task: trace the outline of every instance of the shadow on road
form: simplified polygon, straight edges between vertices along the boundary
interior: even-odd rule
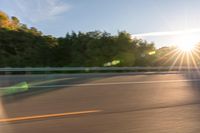
[[[27,98],[28,97],[34,96],[37,95],[42,95],[43,93],[47,93],[52,91],[56,91],[60,89],[67,89],[72,86],[74,85],[81,84],[86,84],[94,81],[94,82],[99,80],[108,78],[117,77],[129,76],[140,75],[160,75],[160,73],[114,73],[108,74],[110,73],[106,74],[69,74],[71,75],[63,74],[56,74],[48,75],[50,74],[38,75],[13,75],[5,76],[0,76],[0,81],[1,86],[11,86],[21,82],[27,82],[28,84],[32,84],[35,86],[30,86],[29,90],[24,92],[14,94],[5,96],[2,96],[2,100],[4,104],[5,103],[16,102]],[[161,73],[164,74],[168,74],[166,73]]]

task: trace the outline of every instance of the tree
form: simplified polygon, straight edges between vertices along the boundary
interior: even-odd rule
[[[3,12],[0,12],[0,66],[3,67],[7,66],[16,67],[21,67],[32,66],[30,67],[54,66],[58,67],[63,66],[103,66],[106,64],[112,64],[110,66],[150,66],[159,64],[156,58],[162,56],[163,51],[159,50],[156,51],[155,47],[153,43],[149,43],[143,40],[139,39],[132,38],[130,34],[124,31],[120,32],[116,35],[111,35],[110,33],[98,31],[92,31],[84,33],[80,32],[76,33],[76,32],[67,33],[65,37],[61,37],[57,38],[50,35],[43,35],[41,31],[34,27],[28,28],[25,24],[21,24],[19,19],[17,17],[13,17],[9,18],[8,15]]]
[[[5,28],[9,27],[10,23],[9,18],[7,14],[1,11],[0,12],[0,28]]]
[[[18,29],[20,26],[20,21],[17,17],[13,16],[11,17],[11,21],[13,29]]]

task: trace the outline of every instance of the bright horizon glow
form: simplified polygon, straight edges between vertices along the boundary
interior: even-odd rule
[[[183,34],[185,35],[181,35],[174,39],[176,39],[176,45],[179,49],[180,50],[184,52],[192,52],[195,48],[199,40],[199,38],[194,34]]]
[[[134,37],[138,38],[137,37],[141,38],[139,37],[144,37],[159,36],[167,36],[182,35],[186,34],[199,33],[200,32],[200,28],[195,28],[197,29],[188,29],[184,30],[172,31],[156,32],[143,33],[135,34],[132,35],[133,39]]]
[[[196,34],[185,34],[181,35],[176,38],[175,37],[176,42],[176,46],[178,47],[180,51],[185,52],[192,52],[195,48],[199,40],[199,39]]]
[[[195,46],[196,45],[190,45],[180,44],[182,45],[178,45],[178,49],[184,52],[192,52],[194,50]]]
[[[170,31],[158,32],[142,33],[138,34],[134,34],[133,33],[132,38],[138,38],[145,39],[147,37],[161,37],[163,36],[169,38],[171,41],[172,46],[176,46],[181,52],[190,52],[194,50],[196,45],[200,42],[200,37],[199,39],[200,32],[200,28],[195,28],[197,29],[187,29],[176,31]],[[170,46],[169,43],[168,46]]]

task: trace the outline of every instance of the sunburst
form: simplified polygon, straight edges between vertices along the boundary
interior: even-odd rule
[[[171,71],[174,67],[178,67],[180,71],[183,67],[188,69],[189,70],[192,68],[199,70],[200,60],[200,51],[198,43],[197,38],[191,34],[192,35],[183,35],[179,37],[176,38],[176,40],[177,44],[175,46],[173,50],[171,50],[163,56],[159,58],[161,60],[156,60],[158,61],[162,61],[161,58],[162,60],[165,56],[166,57],[168,58],[165,60],[163,60],[162,64],[160,65],[170,65],[170,69]],[[200,41],[200,38],[199,39]]]

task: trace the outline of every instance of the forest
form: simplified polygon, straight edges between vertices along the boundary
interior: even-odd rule
[[[178,54],[176,47],[164,47],[157,49],[154,44],[141,39],[131,37],[131,34],[125,31],[118,32],[118,35],[113,35],[107,32],[102,32],[98,30],[94,31],[86,32],[66,32],[65,37],[54,37],[50,35],[44,35],[41,31],[34,27],[29,27],[25,24],[22,24],[18,18],[14,16],[10,17],[4,12],[0,11],[0,67],[77,67],[84,66],[86,67],[103,66],[107,67],[112,66],[158,66],[183,65],[187,65],[186,59],[178,59],[176,58]],[[198,58],[193,59],[198,61]]]

